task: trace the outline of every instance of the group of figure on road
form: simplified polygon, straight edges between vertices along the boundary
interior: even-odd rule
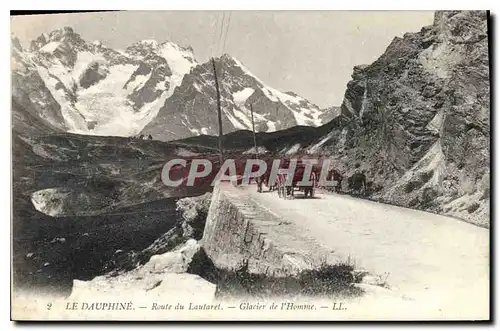
[[[277,191],[279,197],[288,198],[293,198],[295,190],[302,191],[305,197],[314,197],[315,188],[319,187],[337,193],[343,193],[342,184],[343,176],[340,171],[334,168],[328,171],[326,179],[329,182],[334,184],[330,186],[320,186],[319,177],[320,179],[320,168],[313,166],[309,176],[309,182],[304,184],[303,180],[305,171],[305,164],[297,164],[292,178],[288,180],[288,175],[284,173],[278,174],[275,179],[271,183],[270,172],[270,168],[261,176],[255,179],[258,192],[263,192],[263,185],[267,186],[270,191]],[[347,191],[355,195],[362,196],[366,194],[367,186],[366,171],[358,169],[360,164],[356,164],[357,169],[354,174],[348,177]],[[288,168],[287,161],[282,164],[283,168]]]

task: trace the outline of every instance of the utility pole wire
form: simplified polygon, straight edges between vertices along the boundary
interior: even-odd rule
[[[219,23],[219,21],[220,15],[217,15],[213,31],[212,40],[210,50],[210,57],[213,57],[214,47],[216,40],[216,34]]]
[[[220,166],[222,166],[223,162],[223,146],[222,142],[223,136],[222,123],[222,119],[220,97],[219,84],[218,84],[216,67],[215,60],[212,56],[212,61],[214,73],[216,91],[217,101],[218,114],[219,136],[218,144],[219,146],[219,156]]]
[[[225,16],[226,18],[225,12],[223,12],[222,19],[220,27],[220,30],[219,37],[217,45],[218,47],[216,51],[216,52],[220,52],[222,43],[222,37],[224,29],[223,30],[224,26]]]
[[[225,33],[225,35],[223,45],[222,53],[226,52],[225,51],[225,49],[227,38],[230,25],[232,12],[229,12],[229,16],[227,22]]]

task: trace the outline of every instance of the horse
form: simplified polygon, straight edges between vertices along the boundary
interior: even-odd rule
[[[340,193],[341,192],[343,176],[342,177],[341,173],[334,169],[330,169],[327,175],[327,180],[330,181],[334,181],[337,183],[336,184],[333,189],[336,193]]]
[[[274,182],[271,183],[270,181],[270,177],[271,167],[268,166],[267,170],[266,171],[261,177],[262,181],[269,189],[269,191],[274,191],[277,187],[277,178],[275,178]]]
[[[351,191],[358,195],[365,195],[367,186],[366,183],[366,176],[364,172],[365,171],[361,172],[357,172],[355,173],[350,177],[348,179],[348,186]]]
[[[276,180],[276,185],[278,193],[278,196],[286,199],[287,197],[292,195],[293,197],[293,189],[290,185],[286,185],[287,175],[285,174],[278,174]]]
[[[262,176],[260,176],[255,178],[257,185],[257,190],[260,194],[262,192],[262,188],[263,180]]]
[[[317,185],[319,174],[318,175],[319,170],[313,168],[309,176],[309,180],[310,184],[306,185],[301,185],[300,182],[304,179],[305,171],[305,166],[299,165],[296,169],[292,183],[291,188],[293,196],[293,189],[298,186],[300,190],[304,192],[304,196],[306,197],[309,195],[311,198],[314,194],[314,189]]]
[[[305,197],[309,196],[308,195],[308,193],[310,197],[313,197],[314,193],[314,188],[317,184],[318,178],[318,174],[315,172],[311,172],[309,179],[312,183],[312,184],[307,186],[303,186],[304,194]]]

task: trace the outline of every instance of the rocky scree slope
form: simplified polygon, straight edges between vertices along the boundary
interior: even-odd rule
[[[176,201],[176,211],[179,215],[171,229],[163,234],[145,248],[141,250],[131,250],[126,252],[121,250],[114,255],[106,264],[104,271],[110,275],[117,275],[137,268],[147,263],[154,256],[161,255],[184,246],[190,241],[194,243],[202,239],[206,220],[212,197],[212,193],[208,192],[203,195],[183,198]],[[198,252],[198,248],[192,252],[194,253]]]
[[[180,216],[180,211],[176,211],[176,200],[183,197],[200,195],[212,189],[209,185],[176,189],[166,187],[161,180],[161,170],[167,159],[187,155],[210,155],[211,149],[154,141],[147,141],[118,137],[104,137],[61,133],[28,137],[13,134],[13,208],[12,212],[13,258],[13,281],[16,286],[54,287],[66,290],[72,278],[89,279],[109,267],[109,261],[120,258],[125,252],[142,250],[173,228]]]

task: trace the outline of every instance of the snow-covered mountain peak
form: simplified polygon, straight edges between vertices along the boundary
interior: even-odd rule
[[[31,90],[30,82],[37,81],[48,88],[39,96],[34,97],[41,107],[51,107],[60,108],[62,118],[50,121],[64,124],[59,127],[70,132],[83,134],[128,136],[137,134],[156,114],[165,101],[182,82],[183,78],[197,63],[191,48],[180,46],[172,42],[141,41],[130,46],[124,51],[115,50],[105,45],[100,41],[86,42],[71,28],[64,28],[42,34],[32,42],[29,51],[23,50],[13,38],[12,43],[13,73],[16,77],[14,89]],[[26,96],[31,99],[29,92]]]
[[[225,53],[218,58],[217,57],[218,62],[221,62],[229,64],[234,64],[238,63],[238,60],[230,55],[226,53]]]
[[[143,40],[133,44],[125,49],[125,53],[135,58],[142,58],[153,59],[158,56],[164,58],[169,64],[173,72],[183,75],[189,72],[192,68],[198,64],[195,58],[194,53],[191,47],[184,47],[170,41],[167,41],[160,43],[154,40]]]
[[[241,62],[228,54],[223,54],[215,60],[223,113],[223,132],[230,132],[236,130],[248,130],[252,128],[251,109],[253,110],[256,130],[263,132],[270,132],[291,127],[296,125],[317,126],[323,124],[321,116],[323,110],[294,93],[284,93],[267,85],[256,76]],[[217,134],[218,130],[214,111],[216,111],[216,94],[212,60],[208,61],[193,68],[184,78],[172,97],[167,100],[155,119],[146,126],[142,132],[164,140],[183,138],[195,134]]]
[[[30,51],[35,51],[40,50],[45,47],[46,48],[55,48],[61,44],[69,48],[79,48],[86,44],[85,42],[77,32],[76,34],[71,27],[63,27],[63,28],[55,30],[49,33],[42,33],[36,40],[32,41],[30,47]]]
[[[142,40],[137,43],[137,44],[143,46],[147,47],[158,48],[159,43],[155,40]]]
[[[75,33],[72,27],[63,27],[63,28],[56,30],[52,31],[49,35],[49,40],[47,41],[56,41],[71,40],[78,39],[82,40],[79,34]]]
[[[125,49],[125,52],[131,55],[144,55],[148,53],[152,53],[157,51],[159,46],[158,42],[154,40],[142,40],[132,44]]]
[[[174,72],[178,72],[184,74],[188,73],[192,68],[198,64],[195,58],[194,53],[191,48],[187,48],[183,47],[171,42],[166,42],[159,45],[158,50],[158,54],[167,60],[172,68],[174,69]]]
[[[248,79],[255,81],[255,84],[266,97],[273,102],[279,103],[289,110],[293,115],[297,125],[307,125],[318,126],[322,124],[320,116],[322,112],[318,107],[295,93],[285,93],[271,87],[261,80],[255,75],[239,60],[226,54],[225,54],[218,59],[224,68],[234,67],[228,70],[241,70],[244,76],[248,77]]]

